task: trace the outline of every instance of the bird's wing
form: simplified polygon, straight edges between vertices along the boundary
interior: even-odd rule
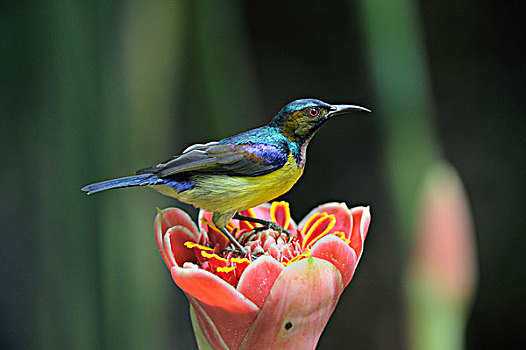
[[[167,177],[172,175],[184,173],[207,174],[226,174],[234,176],[253,176],[264,175],[282,167],[286,163],[288,154],[288,148],[265,143],[248,143],[240,144],[211,142],[206,144],[199,144],[191,146],[185,150],[182,154],[162,163],[156,165],[152,167],[139,170],[136,174],[152,173],[160,177]]]

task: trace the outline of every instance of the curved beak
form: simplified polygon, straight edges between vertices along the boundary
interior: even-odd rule
[[[367,108],[355,105],[332,105],[327,116],[328,118],[337,115],[349,113],[359,111],[367,112],[371,112],[371,110],[367,109]]]

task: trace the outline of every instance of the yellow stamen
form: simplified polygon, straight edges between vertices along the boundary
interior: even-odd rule
[[[190,249],[194,248],[194,247],[199,249],[202,250],[209,251],[213,251],[213,249],[196,243],[194,242],[188,241],[184,243],[185,246]]]
[[[252,262],[249,259],[245,258],[236,258],[234,257],[229,260],[233,263],[237,263],[241,264],[246,263],[250,264]]]
[[[219,267],[216,269],[216,273],[217,272],[229,273],[235,270],[237,268],[234,266],[228,267],[224,266],[226,267]]]
[[[216,254],[212,253],[213,254],[208,253],[205,251],[201,251],[201,255],[206,258],[211,259],[216,259],[225,263],[227,263],[227,259],[221,257]]]

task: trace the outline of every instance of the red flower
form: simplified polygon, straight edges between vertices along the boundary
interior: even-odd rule
[[[176,283],[187,295],[193,308],[193,321],[200,347],[211,347],[215,349],[285,349],[295,347],[303,349],[314,348],[344,288],[349,284],[361,255],[370,220],[368,207],[347,208],[345,204],[331,203],[320,206],[312,211],[297,226],[291,218],[288,203],[274,202],[245,211],[240,214],[274,222],[291,232],[291,236],[244,221],[232,220],[226,227],[249,252],[244,256],[228,247],[230,242],[211,223],[211,213],[201,211],[199,215],[200,229],[193,223],[188,215],[179,209],[168,208],[160,212],[155,221],[155,231],[159,250]]]

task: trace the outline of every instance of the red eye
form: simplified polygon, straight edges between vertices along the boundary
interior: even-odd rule
[[[318,116],[319,112],[320,111],[316,108],[310,108],[308,111],[308,112],[311,117],[315,117]]]

